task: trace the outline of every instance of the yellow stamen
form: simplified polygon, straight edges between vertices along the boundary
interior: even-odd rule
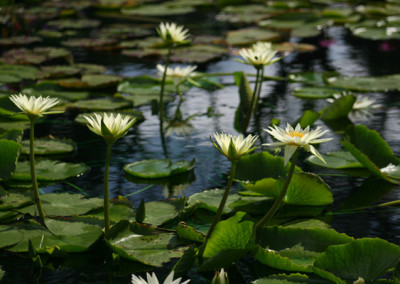
[[[297,136],[297,137],[301,138],[303,137],[305,133],[303,132],[291,131],[287,133],[289,136],[293,137]]]

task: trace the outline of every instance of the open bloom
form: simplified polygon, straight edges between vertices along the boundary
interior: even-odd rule
[[[381,105],[377,104],[375,104],[375,100],[368,98],[370,97],[363,96],[359,95],[361,96],[356,96],[356,101],[355,101],[349,114],[350,119],[362,119],[364,120],[373,115],[373,109],[376,109],[381,107]],[[336,100],[341,98],[346,95],[340,94],[335,94],[334,93],[333,98],[328,98],[327,101],[331,103],[332,103]]]
[[[151,276],[148,272],[147,275],[147,281],[145,280],[141,277],[140,276],[138,277],[132,274],[131,284],[159,284],[159,282],[156,275],[155,276],[154,271]],[[174,271],[171,271],[171,272],[168,276],[163,283],[166,284],[185,284],[190,282],[190,280],[186,280],[185,282],[181,282],[181,278],[174,280],[173,281]]]
[[[178,67],[173,68],[167,67],[166,75],[170,77],[183,78],[185,78],[190,77],[195,75],[195,72],[192,72],[198,67],[196,66],[189,66],[182,68],[178,66]],[[165,71],[165,66],[160,64],[156,65],[160,75],[161,77]]]
[[[222,270],[216,272],[212,280],[212,283],[210,284],[229,284],[229,280],[227,272],[224,271],[224,268],[220,269]]]
[[[35,118],[43,116],[44,114],[57,113],[55,112],[48,112],[46,111],[53,107],[60,102],[57,98],[52,98],[48,97],[44,98],[40,96],[38,97],[28,96],[21,94],[18,95],[10,95],[10,99],[14,104],[31,118]]]
[[[399,165],[395,165],[391,163],[390,163],[385,167],[380,169],[380,171],[390,177],[397,178],[395,179],[400,179],[400,163]]]
[[[298,123],[295,129],[288,123],[286,129],[284,129],[275,125],[272,128],[270,125],[269,129],[264,129],[280,142],[262,144],[268,146],[285,146],[284,155],[284,162],[285,166],[298,147],[303,147],[306,151],[310,152],[318,158],[325,163],[325,161],[318,151],[310,144],[314,144],[326,142],[331,140],[334,138],[328,138],[318,139],[323,135],[328,132],[328,130],[322,131],[320,125],[314,130],[310,130],[310,127],[308,126],[303,130]]]
[[[219,152],[227,157],[230,161],[234,161],[240,159],[240,157],[249,153],[253,151],[257,147],[251,148],[259,137],[257,136],[248,135],[245,139],[243,135],[235,136],[229,134],[221,133],[214,133],[214,137],[217,143],[217,144],[212,141],[213,144]]]
[[[274,58],[277,52],[277,51],[272,48],[272,44],[268,42],[257,42],[250,48],[244,48],[239,51],[239,53],[246,61],[237,60],[240,62],[246,64],[252,65],[256,68],[260,68],[264,66],[269,65],[281,59],[279,58]]]
[[[111,114],[104,113],[103,116],[96,113],[92,116],[83,116],[87,121],[87,125],[89,129],[98,135],[103,137],[107,143],[113,143],[121,137],[125,135],[130,127],[135,123],[136,119],[128,115],[123,118],[120,114],[115,115],[111,113]]]
[[[175,23],[161,23],[159,27],[158,26],[157,31],[159,35],[166,45],[167,44],[177,44],[181,43],[187,39],[189,35],[188,36],[188,31],[186,28],[185,30],[183,26],[180,26]]]

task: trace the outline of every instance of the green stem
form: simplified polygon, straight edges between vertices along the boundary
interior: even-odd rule
[[[256,225],[253,232],[253,237],[255,238],[257,231],[259,231],[273,216],[279,207],[286,193],[292,177],[293,175],[297,160],[299,148],[298,147],[294,154],[288,174],[282,189],[279,196],[278,197],[275,201],[273,205],[267,213]]]
[[[34,145],[34,118],[30,118],[30,160],[31,176],[33,188],[34,198],[38,211],[40,218],[41,223],[44,225],[45,214],[41,203],[38,186],[36,177],[35,166]]]
[[[228,182],[222,199],[212,224],[211,225],[208,232],[205,242],[209,239],[213,231],[221,216],[231,188],[233,182],[233,178],[235,173],[236,167],[236,161],[232,161],[232,164],[231,169],[229,173]]]
[[[260,79],[259,81],[259,85],[257,91],[256,95],[255,93],[256,98],[254,103],[254,107],[253,112],[254,114],[257,109],[258,103],[260,99],[260,96],[263,82],[264,72],[264,65],[261,69]]]
[[[105,165],[104,176],[104,215],[105,232],[106,234],[110,227],[109,206],[109,175],[110,161],[111,155],[112,143],[107,143],[107,148]]]
[[[210,73],[202,74],[193,77],[194,79],[199,78],[205,77],[224,76],[231,76],[234,74],[232,73],[226,72],[223,72],[219,73]],[[262,76],[263,80],[270,80],[285,81],[286,79],[285,77],[275,76]],[[247,76],[252,77],[257,77],[257,74],[250,74],[246,73]]]
[[[162,77],[160,95],[159,102],[159,106],[160,120],[163,120],[164,116],[164,91],[166,78],[167,70],[169,65],[170,57],[172,49],[172,46],[170,46],[169,48],[168,46],[168,51],[166,61],[164,72]]]
[[[257,69],[255,87],[254,85],[253,95],[250,104],[250,108],[247,114],[246,120],[243,131],[246,132],[246,131],[248,127],[249,126],[253,111],[256,98],[257,94],[257,90],[259,89],[260,73],[260,69],[258,67]]]
[[[178,83],[177,85],[176,83],[176,91],[179,96],[181,102],[183,102],[185,100],[180,90],[180,84],[182,83]]]

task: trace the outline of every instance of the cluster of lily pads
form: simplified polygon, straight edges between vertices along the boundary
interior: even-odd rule
[[[6,20],[11,23],[10,36],[0,39],[0,45],[7,47],[0,60],[1,107],[0,112],[0,248],[9,253],[15,253],[30,258],[36,267],[52,267],[53,259],[66,259],[72,255],[90,255],[100,248],[106,252],[101,256],[113,267],[127,262],[127,273],[139,273],[168,265],[172,270],[165,283],[172,283],[174,277],[184,277],[197,273],[206,279],[212,279],[214,272],[225,268],[214,281],[236,281],[243,266],[252,267],[251,280],[255,283],[331,283],[400,282],[400,247],[379,238],[355,238],[331,229],[323,220],[329,215],[333,200],[329,185],[318,175],[303,171],[297,164],[300,148],[311,153],[307,161],[317,166],[341,171],[361,177],[385,189],[391,190],[400,183],[400,160],[378,132],[352,122],[372,115],[374,100],[351,93],[375,92],[400,89],[399,74],[377,77],[349,78],[333,72],[291,73],[286,79],[295,86],[293,96],[304,99],[328,99],[330,104],[318,111],[308,110],[296,121],[282,129],[277,119],[266,130],[276,141],[264,145],[284,149],[283,158],[264,147],[255,150],[258,136],[250,134],[252,120],[259,108],[262,87],[265,80],[282,80],[286,78],[266,76],[263,68],[282,59],[281,53],[296,50],[309,51],[313,46],[287,43],[270,44],[288,36],[307,37],[318,35],[325,26],[344,23],[355,36],[379,40],[398,37],[396,15],[399,9],[395,1],[357,6],[347,2],[337,8],[329,1],[268,1],[267,5],[258,3],[242,6],[226,6],[227,1],[220,0],[219,21],[229,21],[232,25],[247,24],[253,26],[228,32],[226,38],[203,36],[191,38],[188,29],[175,23],[163,22],[149,28],[133,28],[118,24],[100,28],[101,21],[88,19],[69,19],[93,8],[97,16],[112,19],[180,15],[213,7],[213,3],[205,0],[144,3],[140,1],[71,1],[62,5],[56,1],[37,7],[7,5]],[[141,202],[137,209],[124,197],[109,199],[108,176],[112,146],[127,133],[132,125],[144,120],[143,114],[135,108],[149,103],[159,116],[161,145],[166,159],[137,161],[126,165],[123,171],[137,179],[158,179],[187,174],[194,168],[196,161],[170,161],[164,135],[173,133],[174,124],[186,124],[191,118],[183,119],[180,108],[189,88],[223,88],[218,76],[233,76],[239,91],[240,102],[235,115],[234,127],[241,135],[213,133],[211,144],[232,163],[225,189],[213,189],[166,201]],[[103,198],[87,198],[80,194],[60,193],[40,194],[41,185],[80,176],[87,171],[88,166],[49,159],[35,160],[35,155],[58,155],[72,152],[77,147],[71,140],[35,139],[34,127],[46,114],[60,113],[73,108],[86,113],[77,115],[76,121],[87,125],[92,132],[103,137],[106,144]],[[99,65],[75,63],[72,50],[77,47],[93,50],[112,51],[139,58],[155,57],[164,61],[164,65],[158,64],[159,77],[143,76],[128,78],[105,74],[106,69]],[[170,62],[204,63],[228,54],[228,46],[248,46],[237,51],[241,62],[255,67],[256,74],[237,72],[226,74],[205,74],[194,72],[196,66],[170,68]],[[320,127],[312,127],[319,119],[341,136],[342,151],[321,154],[313,145],[330,141]],[[34,31],[34,36],[12,36],[19,22],[24,23],[29,19],[36,23],[47,23]],[[53,40],[65,47],[8,48],[12,46],[37,44],[43,41]],[[174,99],[176,93],[180,101],[171,119],[165,114],[166,102]],[[373,203],[368,200],[365,204],[354,202],[343,209],[349,210],[366,207]],[[132,283],[145,283],[142,278],[132,275]],[[235,181],[243,190],[230,192]],[[24,130],[29,128],[30,140],[23,140]],[[89,38],[80,38],[85,30],[92,30]],[[396,206],[399,202],[395,201],[376,206]],[[249,76],[255,77],[254,88],[250,86]],[[149,283],[158,279],[154,275],[147,278]],[[183,131],[176,134],[189,135],[191,131]],[[46,65],[53,62],[69,65]]]

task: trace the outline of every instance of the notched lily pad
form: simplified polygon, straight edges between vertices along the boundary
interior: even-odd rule
[[[73,89],[96,89],[116,86],[121,80],[122,82],[122,77],[114,75],[94,74],[88,74],[82,76],[80,80],[78,79],[70,79],[62,80],[57,83],[64,88]]]
[[[64,46],[71,47],[81,47],[89,49],[98,50],[112,50],[117,49],[116,40],[108,38],[73,38],[62,42],[63,47]]]
[[[400,90],[400,74],[395,74],[391,75],[372,77],[333,77],[328,79],[328,83],[332,86],[361,92],[385,92],[393,90]]]
[[[124,166],[124,171],[134,176],[142,178],[163,178],[182,173],[187,172],[193,169],[196,162],[196,158],[191,161],[183,161],[173,162],[169,159],[159,160],[155,159],[153,160],[148,160],[138,161]]]
[[[249,45],[258,41],[276,41],[281,38],[279,32],[270,31],[265,29],[255,28],[247,28],[228,32],[226,40],[231,45],[236,46],[240,46]]]
[[[59,30],[68,29],[86,29],[95,28],[99,26],[100,25],[100,21],[96,20],[84,19],[63,19],[59,20],[56,20],[48,21],[47,24],[49,27],[53,27],[59,29]]]
[[[57,97],[73,101],[78,100],[83,100],[89,97],[90,93],[86,91],[76,91],[61,87],[56,81],[50,80],[44,80],[29,88],[25,88],[21,91],[27,95],[40,96],[44,96]]]
[[[72,106],[82,110],[99,111],[112,111],[114,110],[128,108],[132,106],[132,103],[128,101],[119,99],[95,99],[91,100],[82,100],[77,102]]]
[[[67,66],[42,66],[36,76],[37,79],[50,79],[65,78],[74,76],[80,74],[81,70],[77,67],[71,66],[65,65]]]
[[[293,95],[299,98],[308,99],[326,99],[331,97],[335,95],[341,95],[345,92],[344,91],[343,89],[334,88],[318,87],[301,87],[303,88],[298,88],[294,89],[294,91]]]
[[[72,152],[76,149],[76,143],[70,140],[62,140],[52,138],[54,139],[35,139],[34,144],[34,151],[35,155],[47,155],[64,154]],[[28,155],[30,151],[30,140],[24,140],[21,142],[22,146],[22,154]]]
[[[328,168],[337,169],[361,168],[365,168],[364,167],[350,152],[344,151],[338,151],[336,152],[332,152],[324,154],[321,154],[324,159],[326,162],[326,164],[324,163],[314,155],[309,157],[307,161],[315,165]]]
[[[36,48],[32,50],[26,49],[27,48],[12,49],[3,53],[3,55],[0,59],[0,63],[1,62],[8,64],[33,64],[38,65],[50,60],[63,58],[67,61],[71,61],[72,57],[71,53],[67,50],[63,48],[45,47],[39,47],[41,48]]]
[[[4,64],[0,65],[0,84],[3,83],[16,83],[21,81],[24,79],[31,79],[31,80],[35,79],[35,75],[38,71],[37,67],[32,66],[22,65],[15,65]]]

